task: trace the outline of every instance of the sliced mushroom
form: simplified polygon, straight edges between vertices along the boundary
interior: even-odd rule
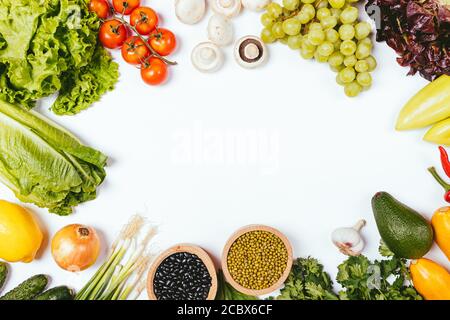
[[[206,0],[175,0],[175,12],[177,17],[182,23],[189,24],[195,24],[199,22],[204,16],[206,11]]]
[[[224,59],[223,55],[219,47],[213,43],[209,42],[202,42],[195,47],[192,52],[191,57],[191,61],[195,68],[202,72],[209,73],[215,72],[222,66]]]
[[[238,15],[241,9],[241,0],[209,0],[209,2],[213,11],[224,16],[229,18],[234,17]]]
[[[272,0],[241,0],[243,6],[247,9],[253,11],[260,11],[264,9],[268,4],[272,2]]]
[[[233,26],[230,20],[221,15],[215,14],[210,18],[207,29],[208,33],[208,37],[210,41],[219,46],[225,46],[231,43],[233,39]]]
[[[260,38],[253,36],[245,36],[237,41],[235,47],[235,58],[238,63],[243,67],[248,68],[255,68],[263,64],[267,60],[268,54],[266,47]]]

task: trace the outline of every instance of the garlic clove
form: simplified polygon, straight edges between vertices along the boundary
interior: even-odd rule
[[[332,241],[338,248],[343,254],[351,256],[356,256],[360,255],[364,248],[365,243],[360,233],[361,228],[366,224],[365,220],[361,220],[353,227],[339,228],[333,231],[331,237]]]
[[[193,50],[191,55],[191,59],[192,63],[196,69],[202,72],[209,73],[215,72],[222,66],[224,59],[222,52],[218,46],[210,42],[202,42],[196,46]]]
[[[208,23],[207,32],[208,30],[208,39],[215,44],[219,46],[225,46],[229,44],[233,41],[233,36],[234,32],[233,30],[233,26],[230,20],[221,15],[215,14],[211,16],[211,17]]]
[[[249,10],[254,11],[262,11],[268,4],[272,2],[272,0],[241,0],[243,7]]]
[[[229,18],[234,17],[238,15],[241,9],[241,0],[209,0],[209,3],[213,11],[224,16]]]
[[[183,23],[192,25],[198,23],[204,16],[206,12],[206,4],[205,0],[175,0],[175,13],[178,19]]]

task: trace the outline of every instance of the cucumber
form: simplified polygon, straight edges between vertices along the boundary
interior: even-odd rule
[[[48,279],[46,275],[36,275],[26,280],[0,298],[0,300],[30,300],[44,291],[48,283]]]
[[[33,299],[36,300],[73,300],[74,296],[74,294],[73,290],[72,290],[66,286],[59,286],[50,289],[40,294]]]
[[[0,262],[0,290],[1,290],[6,280],[8,273],[8,268],[6,264],[7,263]]]

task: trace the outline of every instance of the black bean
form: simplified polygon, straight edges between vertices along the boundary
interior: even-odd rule
[[[154,292],[158,300],[206,300],[212,283],[212,278],[203,262],[194,254],[184,252],[171,255],[161,262],[156,271],[154,281]]]

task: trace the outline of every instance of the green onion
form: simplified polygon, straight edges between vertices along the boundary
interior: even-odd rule
[[[122,229],[119,236],[111,247],[110,253],[106,261],[97,271],[94,275],[75,297],[76,300],[126,300],[131,296],[135,300],[145,288],[144,275],[154,257],[149,251],[148,247],[152,239],[156,234],[156,228],[148,225],[143,217],[135,214],[130,220]],[[142,233],[144,234],[143,239],[138,241]]]

